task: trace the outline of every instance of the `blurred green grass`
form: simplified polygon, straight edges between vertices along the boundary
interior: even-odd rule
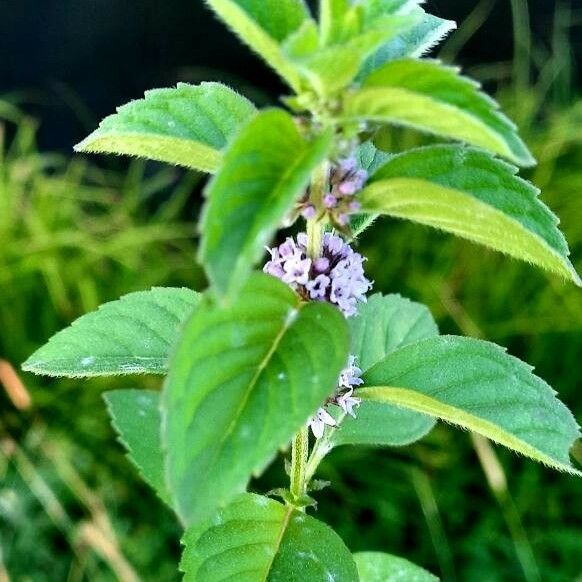
[[[80,314],[122,294],[160,284],[203,288],[203,275],[194,263],[193,221],[198,209],[191,199],[201,177],[137,162],[126,173],[102,169],[86,160],[38,152],[35,142],[36,123],[11,104],[0,100],[0,358],[17,368],[33,349]],[[318,515],[338,530],[352,550],[383,550],[402,555],[431,569],[447,581],[493,582],[513,580],[563,582],[582,579],[582,507],[579,502],[580,484],[572,477],[557,474],[443,425],[422,442],[399,450],[339,449],[322,465],[322,477],[333,481],[333,487],[318,494]],[[100,395],[105,388],[127,386],[127,381],[60,382],[21,376],[32,404],[10,397],[0,387],[0,581],[176,581],[179,529],[173,518],[135,474],[110,430]],[[380,221],[364,234],[359,247],[369,258],[367,269],[378,291],[401,293],[429,305],[444,332],[461,333],[496,341],[533,365],[582,421],[582,405],[576,391],[582,350],[582,294],[577,289],[527,266],[439,233],[398,221]],[[566,6],[557,11],[552,48],[533,47],[524,16],[525,0],[511,0],[517,22],[515,62],[476,68],[471,73],[497,88],[501,102],[517,122],[540,163],[529,175],[543,191],[542,198],[560,217],[579,272],[582,268],[582,103],[571,95],[572,64],[566,39],[571,16]],[[452,59],[487,15],[492,0],[481,0],[456,39],[444,47],[443,55]],[[283,484],[282,463],[277,463],[254,486],[263,490]],[[419,137],[395,131],[389,137],[392,148],[415,146]],[[157,380],[132,378],[131,387],[158,386]],[[0,376],[18,390],[5,364]]]
[[[22,387],[12,373],[32,350],[77,316],[123,294],[157,285],[203,287],[202,273],[194,262],[194,209],[186,206],[202,177],[168,168],[152,168],[141,162],[132,162],[127,172],[104,171],[80,157],[72,158],[38,152],[35,141],[37,123],[8,102],[0,102],[0,449],[0,581],[9,574],[11,580],[132,580],[134,570],[150,572],[152,581],[174,579],[180,533],[172,518],[133,474],[111,432],[101,397],[103,389],[122,382],[85,383],[49,381],[27,375]],[[158,385],[150,379],[131,379],[132,386]]]

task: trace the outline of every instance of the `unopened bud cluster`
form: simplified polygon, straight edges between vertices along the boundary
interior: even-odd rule
[[[355,196],[364,186],[368,176],[366,171],[358,168],[356,159],[352,156],[341,161],[332,168],[330,176],[330,187],[324,194],[322,202],[324,207],[322,212],[327,215],[330,222],[338,228],[346,227],[349,222],[349,216],[360,210],[360,203],[356,200]],[[308,199],[302,204],[301,213],[304,218],[309,220],[317,217],[318,212],[313,202]]]

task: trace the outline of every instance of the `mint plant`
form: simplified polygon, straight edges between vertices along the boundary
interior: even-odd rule
[[[23,369],[39,374],[77,378],[112,375],[157,374],[165,376],[162,391],[120,390],[104,395],[114,426],[139,472],[184,524],[182,570],[187,581],[254,580],[342,581],[435,580],[434,576],[403,559],[377,552],[351,554],[338,535],[312,515],[317,490],[326,485],[316,479],[318,465],[334,448],[347,445],[400,446],[422,439],[439,420],[473,431],[551,468],[580,476],[568,454],[580,431],[574,417],[533,369],[490,342],[440,334],[427,308],[397,295],[370,294],[373,275],[365,273],[365,259],[353,249],[359,235],[381,215],[410,220],[449,232],[551,271],[580,285],[556,217],[538,198],[539,190],[516,175],[518,167],[536,163],[514,126],[476,83],[438,61],[421,57],[455,26],[424,12],[418,0],[321,0],[318,21],[301,0],[206,0],[209,7],[286,81],[293,93],[282,100],[285,107],[259,111],[245,98],[218,82],[154,90],[107,118],[76,150],[144,157],[214,174],[206,187],[199,255],[211,285],[202,294],[189,289],[161,288],[130,294],[78,319],[29,358]],[[392,126],[403,126],[432,135],[431,145],[398,153],[382,151],[380,133]],[[259,474],[284,450],[289,485],[262,495],[246,492],[251,477]],[[279,229],[295,225],[297,229],[280,244],[269,247]]]

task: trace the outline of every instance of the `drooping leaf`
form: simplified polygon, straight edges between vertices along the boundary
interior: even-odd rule
[[[365,387],[357,391],[357,396],[367,401],[388,403],[432,416],[474,432],[555,469],[581,475],[570,463],[569,451],[579,436],[579,428],[570,411],[556,398],[555,393],[543,380],[533,374],[530,366],[507,354],[503,348],[480,340],[450,336],[440,336],[422,340],[397,350],[367,371],[364,377]]]
[[[158,89],[146,92],[144,99],[133,101],[119,108],[116,113],[104,119],[97,130],[76,146],[75,150],[81,152],[122,154],[146,158],[208,172],[214,172],[220,164],[223,149],[244,123],[254,115],[255,109],[251,102],[227,87],[218,83],[205,83],[194,85],[179,83],[176,88]]]
[[[361,305],[356,316],[348,319],[351,335],[351,353],[357,356],[358,365],[364,372],[394,351],[404,346],[419,340],[439,335],[438,328],[430,312],[426,306],[414,302],[395,294],[384,296],[380,294],[375,294],[368,298],[368,302]]]
[[[367,303],[361,305],[356,316],[348,320],[351,338],[351,346],[350,353],[355,355],[357,364],[364,372],[396,350],[411,343],[438,335],[438,328],[428,309],[423,305],[408,300],[398,295],[383,296],[378,293],[369,298]],[[434,427],[436,420],[432,417],[395,406],[388,403],[364,400],[357,409],[355,419],[338,411],[336,419],[340,425],[338,429],[328,429],[318,446],[322,449],[329,450],[342,445],[404,446],[422,438]]]
[[[459,75],[457,69],[445,66],[437,61],[408,59],[403,59],[388,63],[373,72],[364,80],[362,88],[346,95],[344,102],[343,117],[348,120],[358,120],[409,126],[422,131],[472,144],[507,158],[519,165],[530,166],[536,162],[518,135],[515,125],[499,111],[498,104],[484,93],[480,92],[478,83]]]
[[[186,326],[175,354],[163,393],[163,409],[169,483],[179,513],[187,524],[208,517],[216,508],[225,504],[244,489],[251,475],[262,470],[278,450],[289,442],[292,436],[333,390],[348,355],[348,333],[346,321],[338,310],[324,303],[303,303],[291,289],[273,277],[256,272],[247,282],[229,308],[218,308],[209,299],[203,300]]]
[[[309,12],[303,0],[205,0],[210,7],[233,31],[236,35],[261,57],[297,92],[301,92],[302,84],[301,77],[294,66],[283,53],[281,49],[282,42],[301,27],[305,21],[311,19]]]
[[[247,493],[239,496],[213,519],[188,529],[183,539],[184,551],[180,567],[185,574],[184,582],[216,582],[234,579],[238,582],[283,582],[298,581],[321,582],[357,582],[358,576],[354,560],[343,542],[331,528],[310,516],[266,497]]]
[[[69,327],[59,332],[31,356],[22,366],[24,370],[37,374],[75,378],[127,374],[164,374],[167,370],[167,362],[172,347],[178,338],[180,327],[197,305],[200,297],[196,292],[183,288],[154,288],[148,291],[131,293],[118,300],[104,304],[96,311],[80,317]]]
[[[354,559],[356,563],[360,582],[438,582],[438,578],[420,567],[402,558],[387,554],[378,552],[360,552],[353,555]]]
[[[161,440],[161,414],[159,409],[160,399],[159,392],[147,390],[129,390],[108,391],[104,396],[113,426],[119,435],[119,439],[127,450],[128,456],[146,482],[153,488],[164,502],[170,505],[170,497],[165,483],[164,472],[164,464]]]
[[[264,248],[287,214],[307,187],[312,170],[325,158],[331,145],[331,134],[326,132],[312,142],[307,141],[299,132],[291,116],[282,110],[267,110],[259,114],[242,130],[226,152],[221,170],[210,183],[205,194],[208,200],[202,223],[203,234],[199,256],[217,293],[222,296],[236,291],[245,280],[254,264],[264,253]]]
[[[539,190],[516,175],[516,168],[490,156],[483,151],[457,146],[433,146],[409,151],[393,157],[375,173],[369,184],[360,195],[363,211],[407,219],[444,230],[559,274],[581,285],[580,279],[570,261],[567,243],[558,228],[558,219],[538,198]]]

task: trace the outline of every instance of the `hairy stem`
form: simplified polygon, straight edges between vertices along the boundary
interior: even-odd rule
[[[329,186],[329,164],[326,161],[313,172],[310,189],[310,201],[316,207],[316,218],[307,221],[307,230],[308,240],[307,253],[313,259],[319,257],[322,251],[322,247],[324,224],[319,218],[324,206],[324,197],[328,190]]]
[[[309,441],[308,428],[305,426],[295,435],[292,446],[291,473],[291,477],[290,490],[293,496],[297,498],[305,496],[307,487],[306,472],[306,468],[309,450]]]
[[[316,218],[307,221],[307,252],[309,257],[314,259],[322,255],[323,234],[325,225],[318,217],[323,206],[323,199],[329,187],[329,165],[326,161],[318,167],[313,173],[310,190],[311,200],[317,211]],[[291,494],[297,499],[306,495],[308,483],[313,473],[308,476],[307,471],[307,464],[309,456],[309,438],[308,427],[304,426],[295,436],[292,443],[292,451],[290,485]]]

